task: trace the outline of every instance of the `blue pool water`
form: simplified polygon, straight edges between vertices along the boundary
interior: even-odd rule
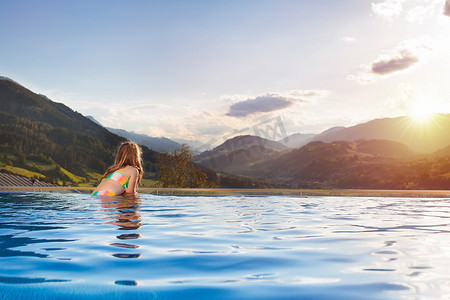
[[[450,203],[449,199],[316,197],[258,196],[175,196],[141,195],[136,198],[112,197],[94,198],[84,194],[32,193],[0,193],[0,299],[316,299],[448,299],[450,295]]]

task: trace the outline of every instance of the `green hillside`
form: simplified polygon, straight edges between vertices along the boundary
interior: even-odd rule
[[[91,185],[95,184],[108,165],[112,164],[118,147],[125,139],[114,134],[63,104],[54,102],[43,96],[37,94],[10,80],[0,79],[0,171],[38,178],[60,184],[83,185]],[[146,177],[155,176],[156,152],[143,147],[145,162]]]

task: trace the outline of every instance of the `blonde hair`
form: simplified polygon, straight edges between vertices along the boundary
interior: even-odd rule
[[[123,168],[127,166],[131,166],[136,168],[139,173],[137,184],[141,181],[143,175],[142,162],[141,157],[142,151],[140,147],[136,143],[128,141],[121,144],[118,150],[116,158],[114,164],[109,167],[104,174],[102,178],[103,179],[113,172]]]

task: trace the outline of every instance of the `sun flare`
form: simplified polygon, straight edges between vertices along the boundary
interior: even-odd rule
[[[431,104],[424,101],[419,101],[421,102],[417,102],[411,107],[410,114],[414,121],[421,123],[424,123],[430,120],[435,112],[432,105]]]

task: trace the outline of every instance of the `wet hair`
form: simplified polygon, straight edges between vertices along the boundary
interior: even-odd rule
[[[139,172],[138,179],[138,184],[141,180],[143,175],[142,162],[141,157],[142,151],[140,147],[136,143],[128,141],[121,144],[118,150],[116,158],[114,164],[109,167],[104,174],[102,178],[103,179],[113,172],[123,168],[127,166],[131,166],[136,168]]]

